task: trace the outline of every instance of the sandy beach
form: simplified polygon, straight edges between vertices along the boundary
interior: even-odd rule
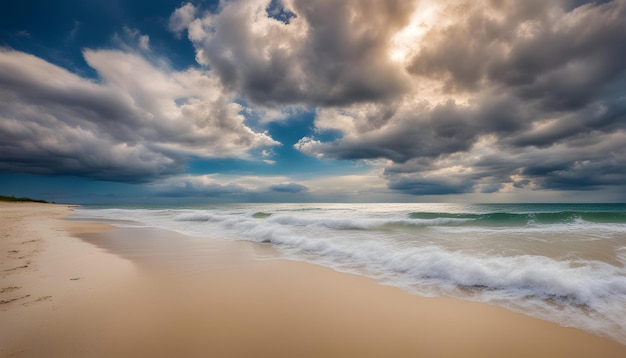
[[[72,208],[63,205],[0,203],[0,256],[0,356],[9,357],[335,357],[626,357],[626,347],[612,340],[508,311],[499,307],[444,298],[424,298],[408,294],[397,288],[381,285],[370,279],[338,272],[311,264],[285,260],[269,245],[218,240],[209,242],[157,229],[116,229],[103,224],[64,220]]]

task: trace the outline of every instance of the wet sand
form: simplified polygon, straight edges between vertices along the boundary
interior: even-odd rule
[[[38,204],[0,204],[1,246],[0,285],[0,357],[57,357],[78,356],[101,357],[197,357],[502,357],[548,356],[553,357],[626,357],[626,346],[576,329],[567,328],[488,305],[441,298],[431,299],[410,295],[396,288],[381,285],[370,279],[338,272],[306,263],[283,260],[269,245],[192,238],[157,229],[113,229],[105,225],[60,220],[71,211],[66,206]]]

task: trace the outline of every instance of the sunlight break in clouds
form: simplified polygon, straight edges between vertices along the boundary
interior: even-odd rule
[[[437,22],[442,20],[437,14],[441,9],[441,2],[431,1],[420,1],[413,12],[407,25],[399,31],[391,38],[389,54],[392,59],[402,65],[415,53],[419,51],[419,46],[428,30],[434,26]]]

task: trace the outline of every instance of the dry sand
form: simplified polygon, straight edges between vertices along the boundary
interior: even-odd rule
[[[370,279],[337,272],[310,264],[279,259],[270,246],[241,242],[199,240],[164,231],[147,229],[112,229],[103,225],[59,220],[70,211],[67,207],[41,204],[0,204],[1,250],[0,281],[0,357],[384,357],[626,357],[626,346],[580,331],[514,313],[498,307],[443,298],[429,299],[407,294],[398,289],[380,285]],[[81,235],[82,241],[71,236]]]

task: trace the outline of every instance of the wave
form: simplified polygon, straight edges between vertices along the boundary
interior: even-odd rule
[[[190,221],[203,222],[210,221],[218,219],[219,218],[215,215],[210,214],[202,212],[190,212],[188,213],[184,213],[174,216],[174,220],[177,221]]]
[[[408,215],[408,219],[352,218],[340,218],[309,216],[283,215],[261,212],[257,212],[251,215],[255,218],[265,219],[269,222],[288,226],[307,227],[320,227],[341,230],[408,230],[429,227],[472,227],[476,228],[509,227],[516,227],[520,228],[550,225],[565,225],[610,224],[626,224],[626,213],[588,213],[572,212],[519,214],[515,213],[463,214],[437,213],[412,213]],[[197,220],[205,220],[201,214]],[[213,217],[208,220],[216,219]]]
[[[410,213],[409,217],[413,219],[427,220],[440,219],[449,219],[464,220],[463,223],[473,226],[515,226],[538,225],[565,224],[570,224],[579,222],[596,223],[607,223],[626,224],[626,212],[594,212],[572,211],[562,211],[560,212],[513,213],[505,212],[498,212],[477,214],[473,213],[417,212]]]
[[[431,226],[437,226],[461,224],[467,222],[467,219],[444,218],[426,219],[401,219],[397,220],[379,219],[370,218],[364,219],[317,217],[298,216],[290,215],[275,215],[271,213],[257,212],[251,215],[253,218],[262,219],[266,219],[266,222],[287,226],[317,228],[325,228],[339,230],[384,230],[407,229]],[[219,220],[216,216],[192,215],[190,217],[184,216],[184,220],[196,220],[200,221]]]
[[[436,213],[426,212],[410,213],[406,219],[374,218],[337,218],[325,216],[280,215],[276,213],[258,211],[241,214],[218,214],[201,211],[194,211],[174,214],[174,221],[209,222],[227,222],[234,226],[239,221],[243,221],[252,218],[268,223],[294,227],[323,228],[338,230],[379,230],[383,231],[408,230],[418,230],[426,228],[455,228],[459,230],[488,230],[492,228],[506,228],[528,230],[540,228],[547,230],[546,226],[552,227],[558,231],[567,229],[572,230],[585,226],[592,225],[598,229],[619,230],[626,229],[626,213],[592,213],[570,212],[546,213],[492,213],[482,214],[460,213]]]
[[[175,218],[179,221],[215,222],[235,230],[240,237],[251,241],[274,244],[289,251],[316,255],[322,259],[354,266],[374,268],[376,272],[385,272],[403,275],[413,281],[431,280],[460,287],[519,291],[521,295],[568,300],[576,304],[589,305],[596,299],[615,294],[626,297],[626,273],[621,269],[603,262],[584,263],[573,261],[559,261],[542,256],[523,255],[519,256],[493,256],[477,257],[458,251],[449,251],[437,246],[415,247],[403,247],[375,240],[338,240],[332,236],[322,237],[318,235],[308,236],[301,232],[295,233],[292,228],[325,228],[343,230],[362,230],[420,226],[461,225],[473,220],[492,220],[508,222],[529,216],[525,214],[454,214],[426,213],[411,213],[411,220],[355,219],[345,219],[280,215],[262,212],[256,212],[248,216],[238,215],[234,216],[193,212],[178,214]],[[559,222],[571,214],[563,213],[550,213],[550,222]]]
[[[428,282],[465,288],[514,291],[520,296],[555,299],[592,307],[604,298],[616,295],[622,297],[626,297],[626,276],[622,269],[602,262],[586,262],[573,260],[559,261],[542,256],[525,255],[506,257],[480,257],[457,251],[449,251],[436,246],[405,248],[379,242],[360,242],[313,238],[291,235],[284,231],[269,228],[257,227],[245,233],[247,238],[252,241],[275,244],[288,251],[314,255],[323,261],[329,261],[335,264],[366,268],[379,273],[383,272],[400,275],[408,283]]]
[[[419,247],[403,245],[389,240],[362,240],[361,236],[328,237],[321,233],[315,236],[302,235],[280,225],[242,225],[238,226],[240,237],[250,241],[273,244],[291,258],[309,261],[340,270],[369,276],[388,284],[421,294],[447,295],[497,303],[525,313],[552,320],[566,326],[573,326],[610,336],[623,342],[626,336],[626,326],[619,317],[626,317],[626,269],[600,261],[577,259],[561,260],[535,255],[501,256],[473,254],[459,250],[452,250],[433,245]],[[606,322],[598,326],[597,319]]]

